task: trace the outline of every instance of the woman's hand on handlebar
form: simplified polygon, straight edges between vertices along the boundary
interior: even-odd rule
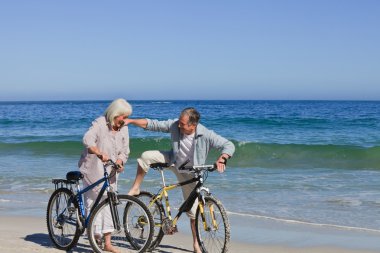
[[[105,162],[104,163],[104,167],[107,168],[108,166],[112,166],[112,171],[114,172],[111,172],[112,178],[116,173],[120,173],[124,171],[123,161],[119,159],[115,162],[110,159]]]
[[[104,163],[108,162],[109,158],[110,159],[107,154],[101,153],[101,154],[96,156]]]
[[[116,161],[117,169],[115,170],[119,173],[123,172],[124,170],[124,168],[123,161],[119,159]]]

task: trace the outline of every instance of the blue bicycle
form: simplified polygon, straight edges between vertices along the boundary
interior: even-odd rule
[[[47,210],[47,225],[50,238],[56,247],[63,250],[69,250],[75,246],[83,233],[87,228],[87,235],[91,246],[95,252],[103,252],[105,244],[103,235],[107,233],[111,234],[110,238],[112,246],[121,252],[145,252],[151,243],[154,231],[154,224],[152,216],[145,204],[135,197],[127,195],[120,195],[111,188],[110,180],[116,173],[117,164],[110,160],[104,164],[104,177],[84,189],[80,188],[80,181],[83,177],[82,173],[78,171],[67,172],[66,179],[52,179],[56,189],[52,194],[49,200]],[[82,194],[101,184],[103,183],[101,190],[88,215],[86,216]],[[110,173],[106,172],[109,166],[113,167]]]

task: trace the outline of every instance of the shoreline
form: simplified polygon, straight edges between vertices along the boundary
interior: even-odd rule
[[[236,216],[230,219],[233,234],[246,234],[249,238],[240,238],[241,240],[232,237],[229,252],[238,252],[245,253],[251,252],[274,253],[288,253],[292,252],[297,253],[305,252],[318,253],[374,253],[379,251],[375,246],[374,249],[365,248],[366,241],[361,239],[366,238],[367,234],[362,237],[358,237],[357,233],[350,233],[350,231],[318,230],[303,226],[295,226],[291,224],[270,223],[257,220],[253,221],[254,228],[251,227],[251,222],[247,222],[243,219],[236,220]],[[53,247],[46,228],[45,217],[18,216],[0,215],[0,242],[2,246],[2,252],[8,252],[12,253],[21,252],[63,252]],[[171,236],[165,236],[160,246],[153,252],[159,252],[163,253],[167,252],[180,253],[192,252],[192,237],[187,233],[185,227],[182,232],[182,224],[179,232]],[[77,246],[71,252],[92,252],[91,248],[88,243],[81,237]],[[363,248],[350,244],[351,241],[361,241]],[[378,234],[373,234],[373,240],[378,239]],[[346,245],[340,245],[340,240],[345,241]]]

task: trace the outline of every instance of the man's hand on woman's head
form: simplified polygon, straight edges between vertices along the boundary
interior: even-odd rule
[[[124,121],[124,125],[126,125],[130,124],[133,120],[134,119],[127,118],[122,120]]]

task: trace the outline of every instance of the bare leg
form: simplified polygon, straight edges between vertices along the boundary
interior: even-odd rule
[[[202,253],[201,249],[200,249],[196,235],[195,219],[190,219],[191,231],[192,229],[193,242],[194,252],[198,253]]]
[[[111,241],[111,233],[105,233],[104,235],[105,243],[104,247],[104,251],[107,251],[115,253],[120,253],[120,251],[116,249],[116,248],[112,246]]]
[[[131,196],[138,195],[140,192],[140,186],[145,176],[146,172],[142,169],[140,165],[138,165],[136,175],[135,180],[132,187],[128,193],[128,195],[133,195]]]

